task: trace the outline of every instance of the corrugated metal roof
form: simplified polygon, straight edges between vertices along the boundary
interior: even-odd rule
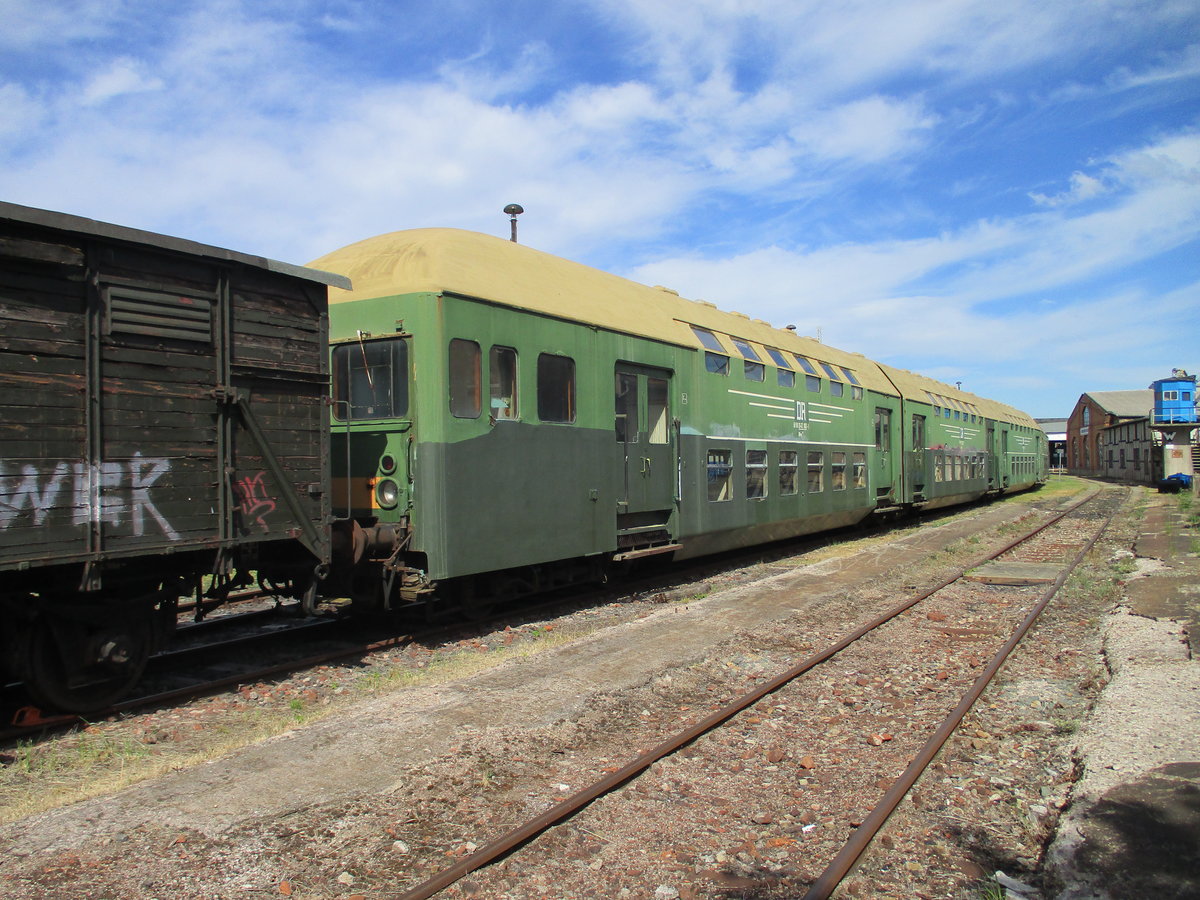
[[[342,275],[269,259],[166,235],[121,226],[67,214],[0,201],[0,219],[45,227],[79,235],[100,237],[164,249],[222,261],[233,262],[340,288],[350,288],[350,282]]]

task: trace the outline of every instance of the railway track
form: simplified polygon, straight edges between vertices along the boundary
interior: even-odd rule
[[[61,730],[91,720],[174,704],[244,685],[289,675],[313,667],[361,657],[408,643],[437,644],[511,620],[526,620],[604,602],[618,595],[634,597],[672,591],[677,586],[722,573],[736,572],[756,562],[769,561],[863,533],[858,527],[771,545],[749,548],[662,569],[653,567],[643,574],[625,578],[616,589],[606,586],[581,586],[559,589],[478,615],[468,621],[448,613],[444,624],[427,625],[415,616],[372,627],[349,624],[333,612],[315,619],[289,618],[299,604],[277,603],[260,589],[232,593],[227,604],[212,612],[191,602],[180,603],[180,622],[173,644],[149,659],[146,674],[128,699],[88,716],[48,713],[28,704],[19,683],[6,685],[0,695],[0,744]],[[954,512],[938,511],[908,519],[900,528],[936,520]],[[874,530],[885,530],[894,526],[881,521]],[[287,641],[297,642],[289,652]]]
[[[599,797],[628,792],[632,802],[695,800],[686,814],[702,819],[706,797],[672,796],[672,784],[703,783],[723,785],[728,796],[755,796],[727,772],[687,777],[676,772],[700,759],[728,759],[722,747],[765,746],[767,763],[792,759],[802,773],[822,767],[821,760],[838,759],[844,772],[855,768],[847,762],[863,753],[873,755],[872,772],[885,756],[898,771],[883,787],[873,775],[859,787],[862,797],[875,797],[849,825],[847,840],[831,840],[821,811],[822,777],[800,779],[802,790],[787,792],[811,801],[800,815],[780,817],[798,824],[767,842],[786,849],[802,840],[807,844],[804,868],[777,865],[757,852],[708,873],[717,885],[759,889],[762,896],[825,898],[835,889],[968,712],[1000,667],[1103,532],[1123,496],[1113,491],[1093,493],[1053,519],[969,563],[934,586],[915,595],[676,733],[537,815],[484,842],[467,842],[471,853],[402,893],[402,900],[430,898],[475,873],[468,895],[485,896],[512,880],[491,882],[484,867],[501,860],[508,871],[553,870],[564,846],[553,837],[569,821],[578,833],[611,836],[604,821],[580,821]],[[901,644],[915,648],[901,668],[871,653],[870,644],[890,629],[904,632]],[[810,733],[814,739],[801,759],[779,744],[771,727],[787,733]],[[835,659],[853,677],[828,691],[814,679]],[[766,812],[755,819],[768,825],[775,817]],[[825,833],[822,840],[807,840],[816,828]],[[720,745],[698,751],[701,741]],[[648,817],[662,814],[651,802]],[[750,767],[737,764],[735,776]],[[811,868],[821,858],[823,870]]]

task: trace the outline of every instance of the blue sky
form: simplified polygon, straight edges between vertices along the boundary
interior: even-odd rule
[[[366,236],[409,227],[455,226],[508,236],[504,204],[522,203],[521,242],[811,334],[835,346],[938,377],[1043,416],[1066,415],[1083,391],[1141,388],[1175,368],[1200,369],[1200,7],[1193,1],[910,0],[906,3],[788,0],[533,0],[412,2],[287,0],[0,0],[0,199],[157,231],[299,263]]]

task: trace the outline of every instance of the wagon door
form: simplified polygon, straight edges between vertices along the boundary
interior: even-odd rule
[[[895,431],[899,423],[899,418],[894,408],[880,405],[874,409],[875,443],[875,452],[872,465],[871,482],[875,490],[875,498],[877,505],[890,505],[894,500],[894,487],[898,469],[897,454],[893,452],[899,443]],[[886,402],[880,397],[881,402]]]
[[[676,477],[675,439],[670,424],[670,398],[671,375],[669,371],[618,363],[614,378],[615,420],[614,428],[620,467],[620,482],[617,488],[618,536],[622,549],[663,542],[670,537],[669,520],[674,507],[674,492]]]

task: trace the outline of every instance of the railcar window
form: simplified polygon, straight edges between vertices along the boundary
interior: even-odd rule
[[[754,361],[761,362],[761,358],[751,345],[744,341],[736,338],[732,338],[733,343],[740,353],[745,359]]]
[[[350,420],[404,417],[408,411],[407,345],[402,338],[370,341],[359,341],[336,346],[332,353],[334,416],[340,420]]]
[[[777,381],[779,386],[789,388],[794,387],[795,383],[795,373],[788,369],[781,368],[777,370]]]
[[[669,411],[668,382],[664,379],[647,377],[647,403],[649,444],[665,444],[669,442]]]
[[[835,381],[829,381],[831,396],[840,397],[844,395],[844,386],[841,382]]]
[[[770,347],[766,347],[767,352],[771,358],[780,369],[791,369],[791,365],[787,361],[785,355],[780,351]]]
[[[798,491],[797,479],[798,463],[798,451],[784,451],[779,452],[779,486],[781,495],[795,495]]]
[[[729,373],[729,357],[718,353],[705,351],[705,359],[706,371],[710,373],[727,376]]]
[[[709,449],[707,453],[707,475],[708,497],[709,501],[727,501],[731,499],[731,461],[732,451],[728,450]]]
[[[862,400],[864,397],[864,390],[861,386],[853,385],[852,388],[852,399],[857,400]]]
[[[815,375],[818,373],[811,362],[804,357],[797,354],[792,354],[796,361],[803,371],[809,375]]]
[[[914,414],[912,418],[912,450],[917,451],[924,450],[926,442],[925,437],[925,432],[926,420],[925,416]]]
[[[690,327],[702,346],[709,350],[724,354],[726,352],[724,348],[713,332],[693,325]]]
[[[511,348],[498,346],[493,346],[489,352],[490,392],[489,404],[492,418],[496,420],[512,420],[518,418],[519,412],[517,384],[517,351]]]
[[[453,416],[463,418],[477,418],[481,411],[481,348],[476,342],[462,339],[452,339],[449,346],[449,378],[450,410]]]
[[[575,361],[569,357],[543,353],[539,355],[538,364],[537,395],[538,417],[542,422],[559,423],[573,423],[576,417],[575,398],[576,391],[575,380]]]
[[[812,493],[818,493],[823,491],[824,455],[822,451],[809,451],[807,455],[807,492]]]
[[[890,410],[883,408],[876,408],[874,416],[875,434],[876,449],[882,452],[889,452],[891,448],[890,419]]]
[[[746,495],[749,500],[766,497],[767,450],[755,450],[747,449],[746,454]]]
[[[761,382],[765,380],[765,368],[763,364],[748,360],[744,360],[744,376],[748,380]]]
[[[808,392],[820,393],[821,389],[821,379],[815,375],[806,375],[806,384]]]
[[[934,474],[934,482],[940,482],[944,481],[944,455],[940,452],[935,455]]]
[[[618,371],[615,375],[615,434],[617,443],[636,443],[638,439],[638,375]]]
[[[867,486],[866,475],[866,456],[865,452],[854,452],[852,458],[853,466],[852,475],[854,488],[864,488]]]
[[[859,385],[860,383],[849,369],[843,367],[839,367],[845,376],[847,381],[853,385]]]
[[[843,451],[835,451],[831,453],[831,487],[833,491],[840,491],[846,489],[847,454]]]

